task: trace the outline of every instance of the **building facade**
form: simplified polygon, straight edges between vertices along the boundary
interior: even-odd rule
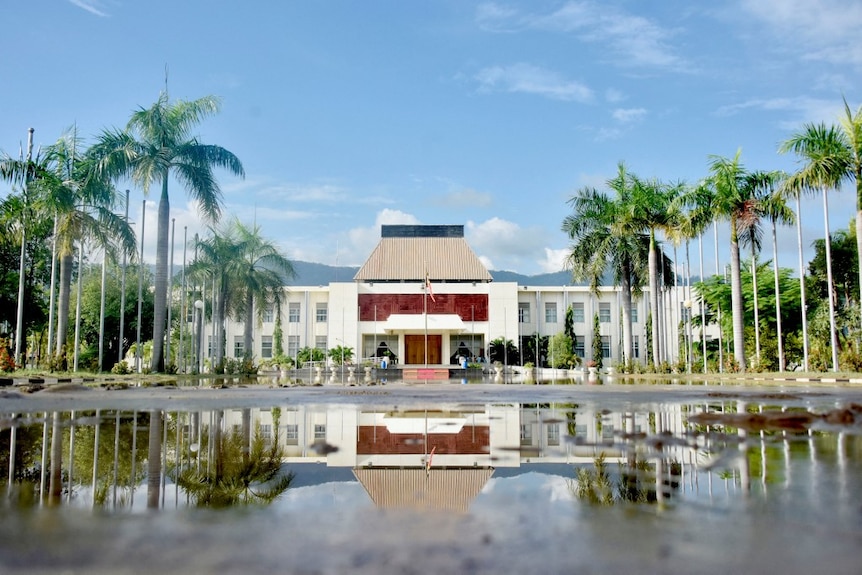
[[[353,348],[355,361],[377,360],[385,355],[404,365],[454,364],[460,356],[479,362],[489,357],[489,342],[499,338],[512,341],[519,349],[519,357],[506,358],[507,365],[522,365],[525,338],[554,335],[564,331],[567,310],[571,308],[576,352],[581,358],[593,359],[594,318],[598,316],[603,364],[612,365],[622,358],[621,296],[618,287],[601,287],[595,294],[586,286],[532,286],[509,282],[496,282],[466,242],[462,225],[434,226],[400,225],[382,227],[380,242],[351,281],[333,282],[324,286],[286,286],[280,315],[285,353],[293,358],[302,347],[325,350],[340,346]],[[690,288],[678,287],[662,293],[661,321],[656,324],[669,361],[674,362],[685,356],[686,337],[697,345],[701,334],[686,321],[690,312],[701,313],[688,303],[693,301]],[[633,360],[643,363],[646,358],[649,303],[645,293],[632,302]],[[253,356],[258,362],[272,358],[276,310],[265,310],[263,322],[255,328]],[[243,358],[243,323],[229,321],[226,327],[226,357]],[[212,335],[208,335],[208,349],[212,351]]]

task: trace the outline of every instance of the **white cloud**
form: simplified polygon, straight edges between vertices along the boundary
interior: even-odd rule
[[[630,13],[620,8],[603,3],[579,0],[567,2],[553,12],[540,14],[522,14],[510,8],[494,3],[482,4],[476,14],[477,22],[482,29],[497,31],[515,31],[527,28],[575,34],[583,42],[600,44],[609,54],[615,54],[617,63],[623,66],[640,66],[685,69],[687,65],[670,44],[670,40],[677,32],[663,27],[648,18]]]
[[[480,90],[489,92],[498,91],[538,95],[557,100],[568,101],[588,102],[592,100],[593,96],[592,90],[578,82],[566,79],[553,71],[525,63],[519,63],[508,66],[493,66],[482,69],[475,76],[475,80],[480,84]]]
[[[439,196],[435,199],[434,203],[445,206],[470,207],[487,207],[492,205],[493,195],[487,192],[482,192],[468,188],[467,189],[453,190]]]
[[[619,90],[612,88],[608,88],[605,93],[605,98],[607,102],[612,103],[617,103],[625,100],[625,95]]]
[[[91,13],[98,16],[103,17],[108,17],[108,14],[101,9],[101,3],[97,0],[69,0],[70,3]]]
[[[647,111],[642,108],[635,108],[625,109],[620,108],[613,110],[612,115],[613,119],[621,123],[632,123],[641,120],[646,115]]]
[[[465,235],[469,244],[490,269],[495,269],[489,264],[493,261],[509,270],[516,270],[528,267],[533,268],[543,257],[544,244],[546,243],[546,232],[540,227],[524,228],[513,222],[494,217],[483,222],[468,221],[465,225]]]
[[[785,50],[799,54],[804,59],[834,63],[862,65],[862,45],[858,40],[858,32],[862,25],[862,4],[855,0],[819,0],[815,2],[808,0],[739,0],[745,18],[754,17],[773,38],[775,42]]]
[[[843,112],[843,103],[834,99],[827,100],[802,97],[793,98],[771,98],[752,99],[738,103],[720,107],[715,113],[720,116],[731,116],[749,109],[763,111],[791,113],[790,115],[780,122],[781,126],[790,129],[798,129],[804,122],[834,122]]]
[[[553,273],[558,272],[564,269],[564,263],[569,254],[568,249],[556,249],[544,247],[545,259],[539,262],[539,265],[542,271],[548,273]]]
[[[365,261],[380,240],[381,225],[415,225],[421,223],[416,216],[397,210],[386,208],[377,213],[374,225],[370,227],[357,227],[348,231],[349,241],[347,245],[339,246],[339,265],[356,265]]]

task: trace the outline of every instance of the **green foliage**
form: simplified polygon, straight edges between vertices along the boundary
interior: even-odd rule
[[[132,373],[131,369],[127,362],[124,360],[117,363],[115,363],[111,370],[112,373],[119,375],[126,375]]]
[[[501,337],[491,341],[489,345],[489,362],[494,363],[499,362],[503,364],[509,365],[517,363],[519,356],[519,351],[512,341]]]
[[[548,359],[551,367],[561,369],[565,369],[575,366],[579,360],[573,353],[572,340],[566,333],[561,332],[554,335],[550,338]]]
[[[16,367],[13,355],[11,351],[11,341],[6,338],[0,337],[0,371],[7,373],[14,371]]]
[[[310,362],[320,362],[325,360],[326,356],[326,352],[318,348],[304,347],[299,350],[297,354],[297,360],[300,366]]]
[[[592,351],[592,360],[594,361],[597,368],[601,369],[603,365],[603,354],[601,336],[601,327],[599,315],[595,313],[593,324]]]
[[[354,354],[353,348],[339,345],[328,350],[327,355],[335,364],[347,364],[351,362]]]

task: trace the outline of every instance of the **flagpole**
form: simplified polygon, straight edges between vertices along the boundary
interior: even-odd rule
[[[428,326],[427,303],[427,289],[429,280],[428,275],[426,270],[426,280],[423,286],[424,322],[424,364],[427,369],[428,366]]]

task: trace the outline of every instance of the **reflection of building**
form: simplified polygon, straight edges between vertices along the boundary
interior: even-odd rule
[[[291,286],[285,289],[281,321],[285,353],[293,357],[301,347],[328,349],[341,345],[355,349],[355,359],[376,358],[389,354],[402,365],[453,364],[462,353],[470,358],[488,357],[488,342],[501,337],[512,341],[523,352],[525,341],[537,335],[548,336],[563,332],[567,313],[571,309],[576,352],[583,357],[591,357],[594,316],[599,318],[602,356],[612,363],[620,360],[621,332],[619,291],[613,287],[601,288],[596,296],[585,286],[531,286],[495,281],[465,240],[462,225],[434,226],[382,226],[381,240],[352,281],[333,282],[325,286]],[[678,331],[686,301],[692,300],[683,287],[664,296],[662,334],[672,362],[678,358]],[[633,301],[633,357],[642,363],[646,356],[647,297]],[[253,356],[261,361],[272,357],[276,312],[265,309],[263,325],[255,327]],[[243,324],[229,321],[226,330],[226,356],[243,357]],[[521,364],[521,358],[506,358],[508,364]]]
[[[679,437],[685,433],[683,412],[679,406],[669,405],[654,413],[605,412],[594,407],[554,404],[526,406],[515,404],[489,404],[435,409],[376,409],[371,406],[344,405],[281,407],[278,436],[285,450],[287,463],[319,462],[331,467],[411,469],[425,469],[432,451],[431,469],[509,468],[531,463],[555,463],[572,464],[589,463],[603,451],[609,459],[621,456],[620,446],[626,444],[629,437],[670,433]],[[272,410],[254,408],[252,412],[252,420],[260,426],[265,437],[274,438]],[[238,428],[241,422],[241,410],[225,413],[225,425]],[[682,459],[682,453],[667,452]]]

